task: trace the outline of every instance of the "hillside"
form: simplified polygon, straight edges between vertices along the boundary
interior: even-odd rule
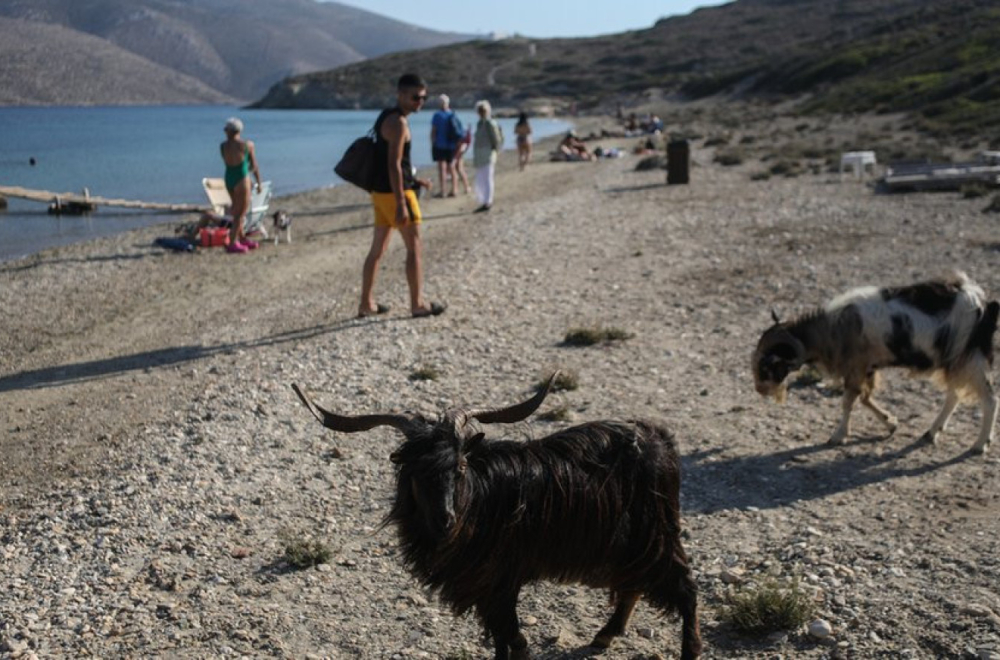
[[[928,128],[969,133],[1000,128],[1000,69],[999,10],[994,0],[740,0],[727,5],[701,9],[686,16],[664,19],[649,29],[587,39],[476,41],[431,49],[418,53],[396,54],[319,73],[290,77],[275,87],[256,104],[260,107],[366,107],[383,105],[391,92],[390,82],[404,68],[430,72],[432,88],[447,91],[464,106],[483,96],[503,105],[577,105],[582,109],[613,109],[617,103],[634,104],[653,97],[692,99],[714,96],[770,100],[807,99],[806,110],[844,112],[867,111],[916,111]]]
[[[105,104],[109,98],[123,104],[158,104],[227,103],[233,100],[196,79],[158,65],[100,39],[57,26],[25,21],[0,18],[0,62],[0,105],[38,105],[59,104],[84,105]],[[114,70],[115,75],[103,75]]]
[[[87,0],[0,0],[0,16],[65,28],[64,32],[40,32],[31,46],[40,52],[59,49],[70,31],[98,38],[103,42],[165,68],[196,79],[224,95],[246,100],[259,97],[270,85],[286,76],[342,65],[398,50],[420,49],[469,38],[465,35],[437,32],[416,27],[345,5],[307,0]],[[63,103],[56,91],[43,99],[33,97],[33,77],[51,81],[55,90],[63,86],[64,63],[50,57],[37,62],[40,67],[33,75],[8,76],[12,86],[7,95],[27,101]],[[5,42],[20,42],[8,23],[0,27],[0,41],[13,57],[20,57],[25,48],[17,49]],[[89,71],[99,77],[123,78],[113,57],[102,60],[102,68]],[[112,96],[102,100],[107,103],[128,103],[132,101]],[[115,51],[101,49],[107,56]]]

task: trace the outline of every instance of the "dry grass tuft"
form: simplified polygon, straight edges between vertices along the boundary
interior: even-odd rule
[[[308,568],[321,564],[328,563],[332,556],[332,551],[328,545],[319,539],[296,536],[293,531],[287,530],[280,533],[280,537],[284,550],[284,558],[293,567],[301,569]]]
[[[440,371],[436,367],[425,365],[416,369],[410,374],[409,379],[413,381],[436,381],[440,379],[441,375]]]
[[[564,340],[564,344],[568,346],[591,346],[596,344],[627,340],[633,337],[631,333],[619,328],[574,328],[567,331]]]
[[[784,585],[772,580],[762,585],[731,592],[726,597],[722,617],[740,631],[756,635],[762,635],[777,631],[794,629],[804,624],[812,618],[815,608],[813,601],[799,586],[798,581]]]
[[[559,422],[569,421],[571,415],[568,405],[562,404],[537,415],[537,419],[542,421]]]
[[[577,372],[567,369],[561,369],[552,384],[552,392],[576,391],[579,387],[579,378]],[[547,376],[535,384],[536,391],[541,390],[549,380]]]

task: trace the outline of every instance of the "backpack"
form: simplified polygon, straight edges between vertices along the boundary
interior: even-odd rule
[[[353,184],[370,193],[375,186],[376,139],[374,126],[368,134],[357,139],[350,145],[334,168],[334,172],[344,180]]]
[[[461,142],[465,135],[465,131],[461,121],[456,113],[452,112],[447,129],[447,140],[449,144],[454,144],[456,145]]]

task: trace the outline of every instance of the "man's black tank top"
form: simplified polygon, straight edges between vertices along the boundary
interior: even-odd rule
[[[381,128],[384,120],[391,115],[402,111],[397,107],[382,111],[375,123],[374,128],[376,139],[376,156],[373,192],[388,193],[393,192],[389,180],[388,155],[388,143],[381,134]],[[404,190],[414,188],[414,180],[410,157],[411,141],[404,143],[401,165]]]

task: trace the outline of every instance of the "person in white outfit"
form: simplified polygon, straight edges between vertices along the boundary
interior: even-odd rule
[[[496,121],[491,118],[491,104],[485,100],[481,100],[476,103],[476,110],[480,118],[477,124],[473,140],[473,163],[475,170],[475,192],[480,206],[475,209],[476,213],[488,212],[492,208],[494,197],[494,182],[495,166],[499,150],[502,146],[503,138],[502,132]]]

